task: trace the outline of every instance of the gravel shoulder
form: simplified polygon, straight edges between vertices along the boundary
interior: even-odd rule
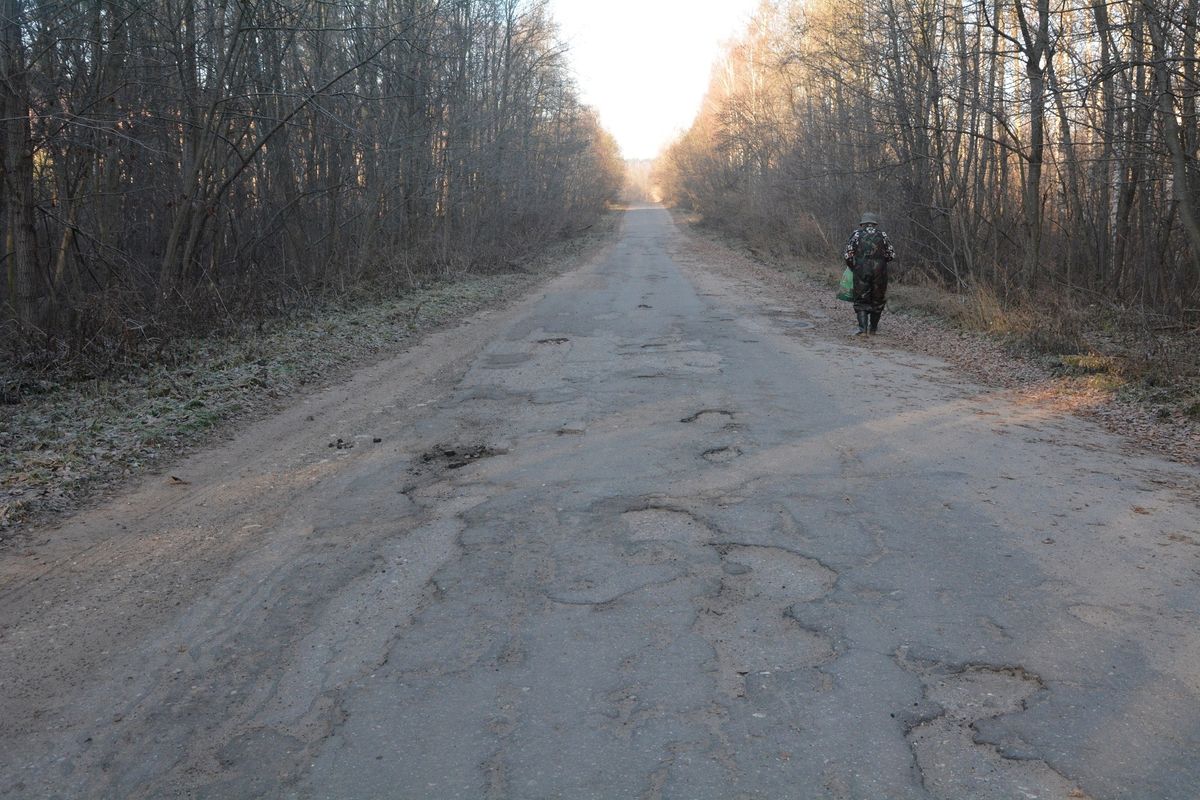
[[[1121,398],[1110,386],[1086,377],[1061,376],[1037,361],[1015,354],[993,335],[963,330],[935,316],[902,308],[898,313],[887,312],[881,324],[880,336],[870,339],[846,338],[858,347],[891,348],[932,356],[950,363],[979,384],[1006,390],[1007,398],[1055,412],[1072,413],[1098,422],[1109,431],[1126,438],[1131,448],[1158,454],[1184,464],[1200,464],[1200,422],[1177,413],[1169,414],[1149,404]],[[849,304],[835,299],[836,288],[821,282],[801,266],[756,258],[746,247],[717,232],[703,227],[683,213],[673,212],[675,223],[688,234],[684,240],[691,255],[706,261],[728,277],[753,280],[779,301],[825,314],[835,321],[843,321],[847,335],[855,327]]]

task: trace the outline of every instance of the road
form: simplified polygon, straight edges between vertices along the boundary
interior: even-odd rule
[[[673,798],[695,800],[814,798],[1196,798],[1200,792],[1200,549],[1193,469],[1136,452],[1095,426],[971,384],[937,361],[844,336],[851,319],[830,319],[698,255],[661,207],[627,211],[618,238],[592,260],[511,306],[479,315],[304,401],[171,469],[186,485],[156,477],[0,556],[0,796],[18,798]]]

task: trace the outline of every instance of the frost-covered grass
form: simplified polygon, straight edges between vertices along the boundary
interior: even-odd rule
[[[9,404],[0,405],[0,529],[10,527],[33,512],[64,510],[96,484],[131,475],[198,444],[225,421],[269,409],[274,402],[308,385],[326,382],[345,369],[400,346],[417,333],[491,304],[531,281],[530,273],[470,277],[408,292],[401,296],[360,304],[329,304],[298,315],[215,337],[178,339],[157,351],[153,365],[128,366],[107,377],[74,378],[65,370],[23,375],[10,365],[0,375],[6,386]]]
[[[391,293],[362,289],[352,296],[315,303],[284,316],[248,322],[245,326],[202,337],[180,337],[135,348],[122,360],[104,365],[54,364],[31,367],[0,361],[0,544],[19,523],[45,513],[67,510],[97,489],[169,462],[172,458],[207,441],[232,420],[262,415],[306,386],[326,384],[347,371],[400,348],[418,334],[492,305],[573,263],[612,235],[621,215],[611,213],[601,218],[587,234],[546,247],[514,271],[468,275]]]

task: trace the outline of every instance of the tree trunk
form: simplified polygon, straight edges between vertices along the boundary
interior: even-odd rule
[[[1170,156],[1172,172],[1172,192],[1178,204],[1179,217],[1188,240],[1194,277],[1200,276],[1200,211],[1197,207],[1196,193],[1192,186],[1184,135],[1178,120],[1170,71],[1167,66],[1169,57],[1166,40],[1166,21],[1160,21],[1152,3],[1146,1],[1146,27],[1152,43],[1157,100],[1162,123],[1165,143]]]
[[[0,0],[0,119],[3,129],[3,152],[0,156],[0,168],[3,172],[0,190],[4,192],[4,255],[7,261],[8,291],[12,315],[25,328],[39,325],[36,234],[34,227],[34,189],[33,148],[29,116],[27,68],[24,61],[21,26],[23,10],[21,0]]]
[[[1037,27],[1031,27],[1023,6],[1024,0],[1017,0],[1014,4],[1025,46],[1026,74],[1029,86],[1029,135],[1025,181],[1023,195],[1023,207],[1027,240],[1023,273],[1025,286],[1031,286],[1039,272],[1042,238],[1043,211],[1041,193],[1045,140],[1044,130],[1046,91],[1046,71],[1051,55],[1049,41],[1049,0],[1037,0]]]

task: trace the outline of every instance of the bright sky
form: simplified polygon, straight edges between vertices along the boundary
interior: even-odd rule
[[[741,34],[759,0],[550,0],[550,8],[570,49],[569,55],[583,100],[598,110],[603,125],[616,137],[625,158],[654,158],[668,142],[691,124],[707,88],[712,65],[721,53],[721,44]]]

